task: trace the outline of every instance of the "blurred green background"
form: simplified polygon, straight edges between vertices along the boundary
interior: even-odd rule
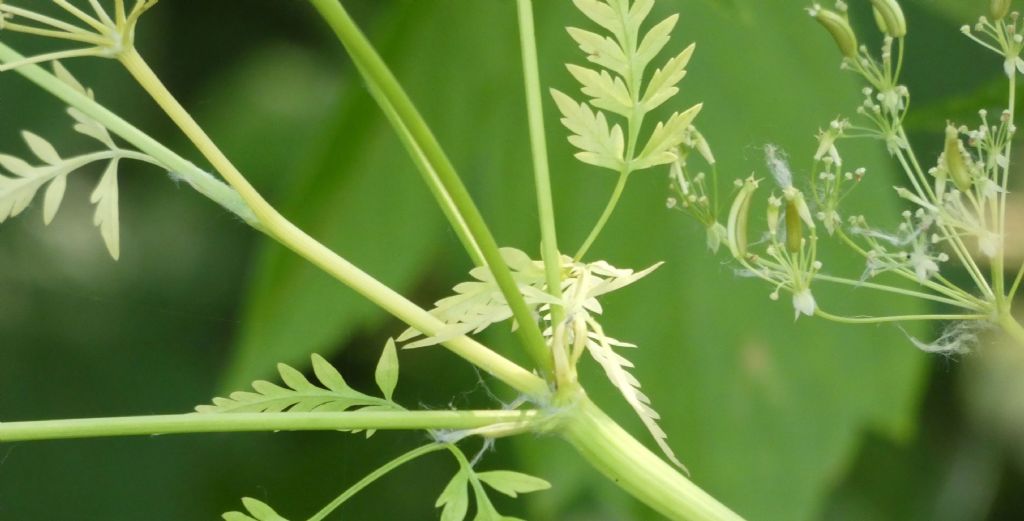
[[[791,307],[768,300],[769,288],[734,275],[734,267],[703,252],[703,230],[665,207],[667,178],[654,171],[636,177],[594,254],[618,266],[642,267],[664,259],[668,264],[642,282],[606,299],[606,328],[612,336],[637,343],[636,370],[694,480],[750,520],[975,520],[1024,518],[1024,388],[1024,356],[995,342],[962,359],[924,356],[905,337],[936,332],[887,326],[851,327],[792,317]],[[367,389],[382,342],[402,325],[160,172],[132,165],[121,174],[122,259],[111,262],[92,224],[87,196],[98,172],[74,174],[64,208],[53,225],[44,230],[37,207],[0,228],[0,421],[178,412],[264,376],[280,361],[302,366],[312,351],[328,356],[355,386]],[[381,279],[427,306],[463,277],[470,264],[341,49],[305,2],[286,0],[163,2],[143,19],[139,47],[160,75],[261,191],[299,225]],[[313,512],[375,466],[425,439],[421,434],[382,433],[371,439],[328,433],[269,433],[0,444],[0,520],[211,519],[255,496],[296,520]],[[502,244],[536,253],[538,242],[513,1],[509,0],[353,0],[346,3],[412,94],[459,168]],[[859,104],[859,84],[839,71],[834,45],[793,0],[659,0],[654,17],[683,13],[671,49],[698,42],[677,108],[704,101],[699,124],[715,148],[725,183],[753,172],[765,175],[760,149],[766,142],[783,146],[805,176],[817,128]],[[986,1],[904,1],[912,29],[906,74],[918,111],[910,124],[923,150],[934,151],[945,117],[971,122],[977,107],[1001,108],[999,62],[959,36],[957,28],[985,9]],[[556,488],[504,509],[532,520],[645,520],[657,518],[589,469],[562,441],[542,438],[500,442],[482,466],[522,469],[549,479]],[[475,407],[514,397],[439,348],[403,353],[398,399],[412,408]],[[549,103],[547,110],[561,248],[572,251],[592,224],[612,187],[612,175],[576,163]],[[455,466],[439,456],[418,461],[359,496],[336,517],[351,520],[431,519],[431,504]],[[0,76],[0,151],[25,154],[17,131],[25,127],[50,138],[66,151],[84,150],[57,102],[10,72]],[[67,64],[106,104],[197,162],[198,156],[115,62],[78,61]],[[588,23],[566,1],[536,5],[544,82],[568,92],[576,87],[561,64],[583,61],[562,27]],[[888,189],[896,175],[882,150],[866,146],[848,153],[872,172],[855,204],[869,211],[898,212]],[[849,311],[897,313],[917,309],[912,302],[882,302],[861,290],[830,292],[815,290],[824,305]],[[645,440],[642,428],[591,363],[583,369],[598,401]],[[858,273],[857,261],[828,249],[823,257],[830,270]],[[3,34],[2,39],[25,52],[46,48],[36,41]],[[876,33],[860,2],[852,2],[862,36]],[[487,339],[510,356],[517,356],[508,334]]]

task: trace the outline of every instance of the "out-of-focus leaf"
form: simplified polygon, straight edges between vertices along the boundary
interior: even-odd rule
[[[309,233],[400,292],[411,289],[421,273],[430,269],[428,256],[440,246],[454,246],[443,232],[441,214],[378,109],[362,88],[362,80],[351,75],[344,80],[353,93],[331,108],[331,122],[312,161],[287,176],[290,190],[282,211]],[[297,362],[313,351],[328,353],[343,345],[346,338],[386,316],[379,309],[290,252],[268,242],[256,264],[241,334],[225,377],[226,387],[263,373],[279,361]],[[461,40],[448,39],[447,46],[405,46],[405,42],[423,41],[423,33],[414,22],[430,9],[417,5],[397,4],[384,9],[384,19],[398,22],[387,37],[375,39],[388,56],[398,56],[391,62],[401,78],[435,53],[455,57],[448,65],[459,68]],[[426,111],[439,128],[471,128],[475,125],[472,106],[443,112]],[[420,99],[461,100],[458,84],[439,91],[435,85],[420,85]],[[337,59],[328,66],[350,71],[339,45],[334,42]],[[293,93],[302,91],[302,79],[288,79]],[[402,52],[386,52],[390,48],[400,48]]]
[[[932,10],[960,24],[970,23],[971,24],[977,22],[978,17],[988,12],[988,0],[983,0],[913,0],[910,2],[921,7]]]
[[[863,431],[873,429],[897,438],[909,435],[922,376],[922,358],[897,327],[849,327],[813,320],[792,321],[791,309],[768,300],[769,287],[734,275],[734,267],[705,253],[700,229],[664,208],[665,179],[653,171],[634,180],[593,254],[620,266],[639,266],[666,259],[667,265],[650,279],[608,300],[604,321],[607,334],[638,344],[635,373],[659,407],[670,442],[697,482],[742,514],[758,519],[813,519],[836,477],[844,471]],[[756,25],[741,25],[730,13],[696,1],[658,2],[662,16],[678,8],[681,22],[665,52],[677,51],[692,41],[699,43],[678,97],[662,107],[667,112],[704,101],[704,110],[696,122],[711,142],[719,161],[723,194],[728,194],[731,180],[755,171],[767,175],[759,150],[766,142],[780,145],[790,153],[799,183],[806,185],[815,131],[840,112],[852,115],[859,102],[859,86],[838,70],[839,57],[824,32],[819,34],[799,6],[784,0],[741,2]],[[551,148],[562,248],[573,250],[612,188],[572,162],[569,146],[560,145]],[[579,479],[578,459],[566,456],[558,444],[539,452],[532,440],[523,450],[531,471],[550,477],[554,488],[536,500],[532,517],[562,519],[575,507],[594,501],[586,490],[594,482]],[[570,41],[556,26],[586,24],[568,7],[548,3],[538,11],[545,81],[557,88],[571,81],[557,63],[577,60]],[[899,203],[885,193],[896,178],[883,149],[861,149],[856,158],[871,170],[874,179],[856,196],[863,209],[895,213]],[[902,302],[882,303],[867,292],[818,286],[820,304],[889,314],[919,309]],[[611,390],[585,375],[600,403],[641,434]],[[842,249],[826,248],[822,257],[829,272],[860,272],[860,264]],[[562,140],[553,109],[549,106],[550,143]],[[653,514],[639,508],[634,519],[651,519]],[[499,194],[514,181],[492,189]],[[507,195],[501,206],[512,206]]]

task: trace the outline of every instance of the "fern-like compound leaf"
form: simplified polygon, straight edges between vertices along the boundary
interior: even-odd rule
[[[604,370],[611,383],[616,386],[628,404],[633,408],[664,454],[671,462],[681,468],[685,468],[667,442],[667,434],[658,423],[660,416],[652,407],[650,398],[641,391],[641,382],[628,371],[634,367],[633,363],[612,349],[614,345],[629,346],[605,335],[603,329],[593,318],[585,320],[589,331],[586,342],[587,350]]]
[[[436,334],[416,340],[423,334],[415,329],[406,330],[397,340],[404,343],[406,349],[435,345],[460,336],[478,333],[492,325],[512,318],[512,312],[488,268],[479,267],[469,271],[474,280],[458,284],[454,288],[455,294],[437,301],[430,312],[447,325]],[[543,289],[545,280],[543,264],[532,260],[522,251],[512,248],[502,248],[500,252],[528,305],[534,309],[556,301]]]
[[[648,111],[653,110],[675,95],[679,92],[677,85],[686,76],[686,67],[693,53],[695,46],[692,44],[683,51],[674,57],[663,67],[655,71],[649,82],[642,100],[644,110]]]
[[[109,162],[108,166],[90,197],[90,201],[96,205],[94,217],[94,224],[99,227],[101,235],[108,250],[113,259],[119,259],[120,251],[119,193],[117,179],[119,160],[115,158]]]
[[[478,472],[477,476],[480,481],[497,491],[513,498],[518,497],[518,494],[535,492],[550,489],[551,485],[548,481],[523,473],[511,471],[502,471],[490,471]]]
[[[585,103],[578,103],[570,97],[552,88],[551,92],[559,109],[563,116],[562,123],[572,133],[569,138],[570,143],[581,150],[575,155],[580,161],[596,166],[619,171],[625,166],[625,141],[622,129],[619,125],[610,126],[604,114],[599,111],[594,111]]]
[[[41,160],[47,164],[55,166],[61,164],[62,161],[60,156],[52,144],[43,138],[27,130],[22,132],[22,136],[31,151]]]
[[[205,413],[278,412],[339,412],[358,407],[377,407],[378,409],[395,410],[401,407],[387,399],[374,397],[352,389],[345,381],[338,371],[319,355],[313,354],[312,359],[314,373],[323,387],[314,385],[299,371],[284,364],[278,364],[278,370],[285,387],[266,381],[260,380],[253,382],[252,386],[255,392],[245,391],[234,392],[227,398],[219,397],[214,399],[212,405],[201,405],[196,408],[197,412]]]
[[[462,467],[449,482],[436,501],[435,507],[442,508],[440,521],[464,521],[466,515],[468,511],[469,501],[468,487],[469,483],[469,471]]]
[[[634,105],[627,87],[621,78],[610,74],[604,70],[599,71],[574,65],[567,65],[568,70],[582,86],[582,92],[590,98],[590,104],[597,108],[606,110],[627,117],[631,114]]]
[[[687,131],[694,119],[701,109],[702,105],[697,105],[681,113],[677,112],[670,117],[666,122],[658,123],[647,143],[635,161],[633,168],[639,170],[655,166],[672,163],[676,158],[676,148],[687,138]]]
[[[563,123],[572,133],[569,141],[582,151],[575,155],[583,162],[618,171],[623,174],[673,162],[676,157],[676,146],[686,139],[687,131],[700,106],[676,113],[666,121],[659,122],[639,154],[634,153],[645,116],[679,93],[678,83],[685,77],[686,68],[695,47],[691,45],[654,72],[645,85],[645,72],[653,60],[665,49],[678,22],[678,15],[669,16],[644,32],[642,28],[653,6],[654,0],[573,0],[581,12],[612,36],[608,36],[577,28],[568,28],[569,34],[587,55],[588,60],[605,70],[595,70],[573,65],[567,66],[590,103],[577,103],[568,96],[552,90],[556,104],[563,115]],[[622,117],[629,123],[626,133],[617,125],[610,124],[602,110]],[[630,136],[626,148],[632,157],[624,157],[620,147],[623,134]]]
[[[68,175],[93,163],[108,162],[105,169],[89,200],[96,206],[93,221],[98,228],[107,250],[116,261],[120,255],[120,230],[118,174],[121,159],[129,158],[159,164],[156,160],[144,154],[119,148],[106,127],[75,108],[69,108],[68,113],[75,122],[73,127],[76,131],[101,143],[108,150],[70,157],[62,157],[54,146],[44,138],[29,131],[23,131],[22,136],[33,157],[32,162],[10,155],[0,153],[0,223],[23,212],[32,202],[43,187],[47,186],[43,199],[43,220],[48,225],[54,220],[65,197]],[[84,86],[61,64],[55,61],[53,66],[55,76],[76,91],[92,98],[94,93]]]
[[[582,29],[569,27],[567,31],[587,57],[588,61],[605,68],[623,77],[627,76],[630,72],[631,68],[626,54],[615,39]]]
[[[246,497],[242,499],[243,506],[247,509],[247,513],[238,512],[236,511],[228,512],[222,515],[223,521],[289,521],[280,515],[269,506],[262,502],[255,499]]]

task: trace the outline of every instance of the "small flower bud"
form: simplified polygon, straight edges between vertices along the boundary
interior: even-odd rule
[[[896,38],[903,38],[907,33],[907,24],[902,9],[896,0],[871,0],[873,7],[876,19],[882,32],[891,37]]]
[[[814,316],[816,309],[816,302],[814,297],[809,288],[794,291],[792,301],[797,320],[801,314],[808,316]]]
[[[736,259],[744,259],[747,254],[747,229],[749,218],[749,211],[753,194],[757,188],[759,183],[755,178],[751,177],[744,181],[731,207],[727,225],[727,238],[731,253]]]
[[[999,21],[1006,17],[1009,13],[1011,6],[1011,0],[991,0],[990,5],[990,14],[994,21]]]
[[[784,191],[784,196],[787,202],[785,215],[786,227],[786,244],[787,250],[791,253],[798,253],[802,247],[803,237],[803,228],[804,224],[813,229],[815,227],[810,210],[802,193],[798,190],[791,187]]]
[[[829,31],[836,42],[843,56],[852,59],[856,58],[858,51],[858,45],[856,36],[847,18],[827,9],[826,10],[817,5],[808,10],[810,14]]]
[[[946,136],[944,150],[944,157],[946,165],[946,170],[956,186],[961,192],[966,192],[970,190],[972,183],[972,176],[968,165],[964,156],[958,130],[952,125],[948,125],[946,131]]]

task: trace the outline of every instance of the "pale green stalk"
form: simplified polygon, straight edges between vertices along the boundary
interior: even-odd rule
[[[341,505],[377,480],[399,467],[420,457],[431,453],[449,449],[447,444],[430,444],[412,450],[381,466],[345,491],[316,514],[309,518],[308,521],[322,521]]]
[[[517,333],[524,347],[544,376],[549,378],[553,376],[553,364],[550,352],[531,310],[527,304],[501,255],[498,245],[454,167],[411,100],[387,66],[338,0],[310,0],[312,4],[335,33],[347,50],[368,83],[378,89],[394,110],[436,173],[455,206],[461,214],[480,249],[495,280],[507,302],[518,325]]]
[[[1012,149],[1013,141],[1012,136],[1007,141],[1005,153],[1007,160],[1007,164],[1003,172],[1001,183],[1002,192],[998,195],[998,205],[997,232],[1001,239],[1003,246],[999,250],[992,263],[992,271],[994,290],[998,299],[997,306],[1001,311],[1011,308],[1012,294],[1006,292],[1005,271],[1006,212],[1007,204],[1007,196],[1009,189],[1008,181],[1010,176],[1010,158],[1012,158]],[[1008,103],[1009,119],[1011,125],[1015,125],[1016,72],[1009,77],[1009,99]]]
[[[0,422],[0,442],[33,441],[64,439],[196,433],[231,432],[314,431],[361,430],[409,430],[476,429],[495,425],[521,426],[540,424],[542,416],[536,411],[357,411],[344,412],[214,413],[192,413],[188,414],[11,422]]]
[[[76,108],[160,163],[199,192],[241,218],[246,223],[280,241],[327,272],[408,324],[430,335],[444,326],[442,322],[348,262],[304,233],[271,208],[220,152],[187,113],[166,90],[137,54],[133,53],[136,70],[144,77],[166,107],[205,144],[201,149],[219,160],[213,164],[223,166],[237,184],[245,189],[247,200],[237,191],[194,165],[104,107],[35,64],[19,65],[17,72],[67,104]],[[549,392],[544,381],[468,337],[459,337],[443,344],[451,350],[519,391],[536,398],[543,398]],[[23,56],[0,42],[0,63],[22,62]],[[262,216],[258,216],[253,210],[254,206],[262,208]]]
[[[431,192],[475,266],[484,266],[486,262],[480,248],[451,197],[444,187],[437,173],[401,118],[401,117],[380,90],[373,84],[369,84],[368,89],[395,130],[400,140],[419,171]]]
[[[443,322],[320,243],[288,220],[269,204],[237,169],[167,89],[138,53],[131,48],[118,57],[129,72],[185,134],[249,207],[265,232],[296,253],[414,328],[428,335],[435,335],[445,326]],[[538,399],[543,399],[548,393],[547,384],[541,379],[470,338],[463,336],[443,343],[447,348],[516,389]]]
[[[863,317],[848,317],[829,313],[824,311],[819,308],[815,310],[815,314],[826,319],[841,323],[852,324],[870,324],[913,321],[981,321],[988,320],[991,316],[983,314],[928,314],[897,316]]]
[[[30,64],[18,67],[14,70],[67,104],[76,108],[102,124],[108,129],[163,165],[171,171],[173,175],[186,182],[199,192],[239,217],[248,224],[259,229],[259,223],[256,217],[238,194],[234,190],[163,145],[87,96],[79,92],[39,66]],[[0,62],[11,63],[23,61],[24,57],[0,41]]]
[[[558,248],[544,122],[541,86],[537,53],[532,0],[518,0],[517,4],[528,116],[541,237],[542,241],[541,247],[548,292],[557,299],[562,299],[561,253]],[[564,311],[561,305],[553,305],[551,309],[551,321],[552,327],[564,321]]]
[[[620,174],[617,182],[612,194],[599,219],[573,258],[577,261],[581,261],[600,234],[616,208],[629,178],[629,170],[625,168]]]
[[[1016,343],[1020,347],[1024,348],[1024,326],[1017,322],[1008,310],[999,317],[999,323],[1002,328]]]
[[[972,310],[977,309],[977,306],[972,302],[947,298],[936,295],[902,288],[888,285],[825,275],[817,274],[813,279],[828,282],[892,293],[931,301]]]
[[[620,487],[670,520],[681,521],[742,521],[741,517],[694,484],[675,469],[636,440],[581,393],[573,409],[567,413],[571,416],[565,421],[562,434],[587,461]]]

